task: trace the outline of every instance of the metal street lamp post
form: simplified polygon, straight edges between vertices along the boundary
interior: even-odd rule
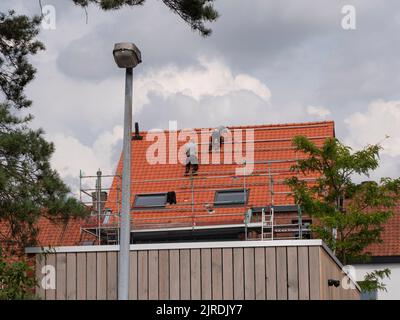
[[[131,146],[132,124],[132,106],[133,84],[133,68],[137,66],[141,61],[141,54],[138,48],[132,43],[116,43],[113,52],[115,61],[119,68],[126,68],[125,97],[124,120],[123,153],[122,191],[122,208],[120,220],[120,246],[118,278],[118,300],[128,300],[129,286],[129,257],[130,235],[130,214],[131,182]]]

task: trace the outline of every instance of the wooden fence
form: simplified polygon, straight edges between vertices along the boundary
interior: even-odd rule
[[[349,290],[341,286],[328,286],[328,279],[341,281],[345,276],[338,261],[321,240],[285,240],[283,241],[255,241],[182,243],[131,245],[129,298],[136,300],[158,299],[169,300],[189,299],[202,300],[251,300],[256,299],[267,300],[352,299],[359,299],[360,292],[357,286]],[[117,299],[118,254],[119,246],[86,246],[84,247],[60,247],[51,249],[27,248],[27,253],[36,256],[36,274],[40,286],[36,293],[43,299],[49,300],[58,299]],[[355,283],[349,278],[350,283]]]

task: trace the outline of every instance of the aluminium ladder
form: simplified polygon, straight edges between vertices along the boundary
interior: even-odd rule
[[[265,214],[265,208],[262,208],[261,214],[262,218],[261,229],[261,240],[264,240],[264,235],[269,235],[268,241],[269,240],[273,240],[274,238],[274,210],[273,206],[270,206],[270,210],[269,214]],[[264,229],[270,230],[266,232],[265,232]]]

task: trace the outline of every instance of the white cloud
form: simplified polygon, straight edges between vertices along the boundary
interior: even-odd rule
[[[78,81],[63,74],[54,66],[55,62],[43,57],[43,61],[38,61],[40,72],[36,80],[29,88],[29,93],[35,103],[33,111],[36,117],[35,125],[43,127],[51,134],[61,132],[81,137],[85,134],[94,136],[105,129],[122,123],[124,94],[123,73],[118,77],[109,77],[101,81]],[[229,95],[242,93],[252,94],[265,103],[269,101],[271,94],[267,86],[257,79],[246,74],[233,74],[229,67],[222,62],[209,60],[202,58],[197,65],[185,68],[179,68],[173,65],[151,70],[134,78],[134,115],[138,114],[146,105],[150,104],[152,95],[156,95],[165,99],[173,98],[179,95],[191,98],[198,102],[211,98],[223,98]],[[78,135],[73,131],[76,127],[80,131]],[[231,105],[233,108],[242,106]]]
[[[119,157],[119,153],[116,157],[113,153],[118,152],[116,147],[120,144],[123,132],[122,126],[116,126],[110,131],[105,131],[101,133],[92,145],[85,145],[78,138],[60,133],[58,133],[48,139],[54,142],[56,149],[51,161],[53,166],[59,173],[61,177],[66,178],[74,194],[78,194],[79,174],[80,170],[87,175],[93,175],[98,169],[102,170],[103,174],[113,174],[117,164],[115,161]]]
[[[344,140],[349,144],[357,148],[370,144],[381,143],[383,148],[382,154],[385,154],[393,157],[400,156],[400,101],[390,101],[378,100],[371,103],[365,112],[355,112],[344,120],[348,128],[350,135]]]
[[[245,91],[251,92],[267,102],[271,98],[271,93],[267,86],[257,79],[245,74],[234,75],[226,64],[220,61],[213,60],[209,60],[205,58],[199,58],[199,65],[189,67],[181,69],[175,66],[169,66],[156,70],[151,71],[139,77],[135,82],[135,107],[140,110],[145,104],[149,103],[149,95],[156,93],[164,98],[168,98],[174,95],[179,94],[192,98],[198,101],[207,96],[216,97],[222,97],[234,92]]]
[[[364,112],[357,112],[352,114],[344,120],[348,130],[348,134],[344,140],[345,144],[350,146],[357,150],[369,144],[373,144],[380,143],[383,148],[380,159],[380,165],[378,169],[371,174],[371,179],[377,180],[383,177],[391,177],[396,178],[400,176],[400,131],[399,127],[400,119],[400,101],[390,101],[378,100],[369,104],[368,109]]]
[[[330,110],[322,106],[307,106],[306,110],[309,115],[316,116],[320,118],[325,118],[331,114]]]

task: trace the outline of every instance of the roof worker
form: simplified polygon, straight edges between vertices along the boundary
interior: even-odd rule
[[[219,151],[221,146],[224,142],[224,139],[223,134],[227,133],[228,131],[228,129],[227,128],[223,126],[218,126],[220,127],[215,128],[211,134],[210,140],[209,151]]]
[[[191,167],[192,169],[192,175],[197,175],[198,167],[198,159],[196,155],[197,151],[197,148],[195,143],[193,139],[189,139],[191,140],[185,145],[185,152],[187,157],[186,160],[185,175],[189,174]]]

